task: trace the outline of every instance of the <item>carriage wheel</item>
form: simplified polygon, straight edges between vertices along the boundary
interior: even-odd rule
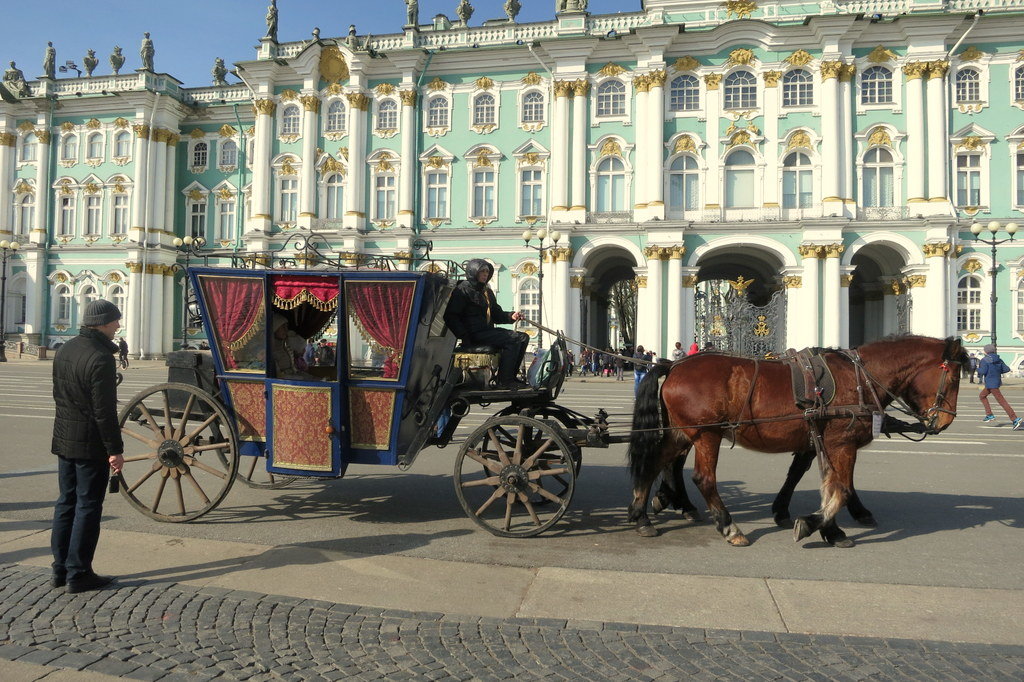
[[[517,415],[546,420],[554,419],[567,428],[579,428],[579,423],[572,420],[571,416],[560,410],[550,409],[546,406],[532,407],[524,409],[511,406],[499,412],[496,416]],[[570,456],[573,462],[575,477],[579,477],[582,466],[582,449],[574,443],[569,443]],[[561,496],[568,488],[568,483],[562,476],[554,476],[554,482],[560,485],[561,489],[554,489],[556,495]]]
[[[238,472],[239,458],[235,436],[226,412],[219,402],[201,389],[185,384],[169,383],[153,386],[137,394],[122,411],[119,420],[125,445],[125,462],[120,479],[121,493],[134,508],[155,519],[168,522],[192,521],[215,508],[227,494]],[[171,391],[185,396],[185,405],[172,408]]]
[[[243,455],[239,459],[239,464],[237,474],[238,481],[251,488],[260,489],[277,489],[285,487],[294,482],[298,478],[290,476],[268,472],[266,468],[266,455],[254,456]]]
[[[495,535],[506,537],[526,537],[538,535],[548,529],[562,517],[570,504],[574,492],[576,473],[571,450],[557,423],[516,416],[503,416],[490,419],[477,429],[461,447],[455,462],[454,480],[457,497],[466,514],[478,524]],[[546,504],[537,504],[537,499],[543,499]]]

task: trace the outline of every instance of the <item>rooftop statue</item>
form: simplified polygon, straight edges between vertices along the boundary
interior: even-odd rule
[[[312,40],[315,41],[319,41],[320,39],[320,28],[315,26],[312,32]]]
[[[224,59],[217,57],[212,70],[213,81],[213,85],[217,87],[223,87],[228,85],[226,78],[228,71],[225,66]]]
[[[92,77],[94,71],[99,61],[95,55],[95,50],[89,49],[86,56],[83,59],[83,65],[87,77]]]
[[[348,34],[344,40],[344,44],[351,50],[357,50],[358,44],[356,29],[356,27],[353,23],[349,28]]]
[[[467,25],[474,12],[473,6],[466,0],[460,0],[460,4],[456,7],[456,13],[460,20],[466,25]]]
[[[122,53],[122,48],[116,45],[113,51],[109,58],[109,61],[114,75],[118,75],[121,68],[125,62],[125,58]]]
[[[417,27],[419,24],[418,11],[419,13],[418,0],[405,0],[407,7],[407,16],[406,27]]]
[[[7,86],[9,91],[20,96],[28,96],[30,92],[22,71],[16,67],[16,63],[11,60],[9,68],[4,72],[3,81]]]
[[[588,0],[557,0],[557,12],[573,12],[586,11],[588,6]]]
[[[140,48],[140,55],[142,63],[142,70],[154,72],[154,60],[155,50],[153,42],[150,38],[150,32],[145,32]]]
[[[272,0],[268,8],[266,16],[267,32],[265,37],[276,43],[278,40],[278,12],[276,0]]]
[[[517,0],[506,0],[504,6],[504,10],[510,22],[511,20],[513,23],[521,10],[521,3]]]
[[[44,69],[44,75],[46,78],[55,79],[55,74],[56,51],[53,46],[52,42],[48,42],[48,47],[46,48],[43,65]]]

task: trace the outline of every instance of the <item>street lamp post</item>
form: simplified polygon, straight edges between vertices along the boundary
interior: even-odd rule
[[[7,264],[9,256],[12,256],[20,247],[19,242],[11,242],[3,239],[0,243],[0,258],[2,258],[2,272],[0,272],[0,362],[7,362],[6,351],[6,294]]]
[[[1013,240],[1018,227],[1017,223],[1011,222],[1004,225],[994,220],[985,225],[978,223],[971,224],[970,230],[974,237],[975,241],[991,246],[991,267],[989,271],[991,283],[990,303],[991,325],[991,344],[997,348],[997,284],[996,279],[998,270],[997,253],[997,246],[1005,242]],[[981,233],[987,229],[991,234],[991,238],[987,239],[980,237]],[[1000,230],[1004,230],[1008,237],[1000,239],[996,237]]]
[[[526,246],[539,252],[538,284],[539,288],[538,299],[538,324],[543,325],[543,287],[545,252],[556,245],[562,234],[556,230],[549,231],[545,228],[541,228],[534,234],[529,228],[521,234]],[[538,327],[538,348],[543,348],[543,330]],[[536,246],[530,243],[535,236],[538,242]],[[545,247],[545,239],[549,239],[550,243]]]
[[[195,237],[187,235],[183,238],[175,238],[172,242],[176,249],[185,255],[185,269],[183,287],[182,342],[183,346],[187,344],[187,331],[189,327],[189,305],[191,298],[190,293],[190,281],[188,272],[191,256],[200,256],[200,251],[207,241],[202,237]]]

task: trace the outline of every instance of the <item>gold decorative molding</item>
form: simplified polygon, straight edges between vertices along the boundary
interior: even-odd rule
[[[961,269],[972,274],[976,273],[982,269],[983,267],[982,263],[978,260],[974,258],[970,258],[964,262]]]
[[[633,87],[636,92],[649,92],[651,85],[649,76],[645,74],[639,74],[633,77]]]
[[[577,97],[584,97],[589,94],[591,87],[591,83],[585,79],[578,79],[571,83],[571,90],[573,95]]]
[[[838,78],[840,73],[844,66],[844,63],[840,61],[825,61],[820,63],[820,72],[823,81],[829,79]]]
[[[287,158],[283,159],[279,173],[284,176],[289,176],[298,175],[297,171],[292,164],[292,161],[290,157],[285,157]]]
[[[75,129],[75,124],[69,121],[65,121],[65,122],[61,124],[60,129],[62,132],[67,133],[73,132]]]
[[[193,189],[188,192],[187,196],[190,201],[196,202],[205,201],[206,196],[201,190],[197,189]]]
[[[697,285],[698,281],[697,275],[684,275],[681,280],[682,287],[687,288],[693,288]]]
[[[475,84],[476,88],[480,90],[489,90],[495,87],[495,83],[492,79],[485,75],[476,79]]]
[[[741,130],[732,135],[727,145],[727,148],[731,148],[740,145],[747,145],[751,144],[751,138],[749,133],[745,130]]]
[[[343,94],[344,89],[340,84],[336,83],[332,83],[327,87],[325,91],[327,95],[332,96],[337,96]]]
[[[448,165],[444,158],[440,156],[435,155],[429,157],[425,165],[429,168],[441,169],[446,167]]]
[[[789,289],[802,288],[802,276],[796,275],[783,276],[782,281],[785,288]]]
[[[218,131],[219,136],[223,138],[229,138],[233,137],[237,134],[237,130],[232,126],[228,124],[224,124]]]
[[[796,130],[789,136],[786,149],[787,152],[793,149],[802,148],[813,149],[812,141],[808,132],[804,130]]]
[[[713,73],[704,75],[704,80],[707,90],[718,90],[722,80],[722,74]]]
[[[0,134],[0,146],[15,147],[17,140],[17,134],[5,132]]]
[[[390,83],[380,83],[374,88],[374,92],[379,96],[389,96],[394,94],[397,89],[395,85]]]
[[[977,151],[982,150],[988,145],[980,136],[974,135],[970,135],[965,137],[954,146],[954,150],[958,151],[962,149],[969,151]]]
[[[635,276],[635,280],[638,288],[646,288],[647,286],[648,277],[645,275]]]
[[[322,49],[320,59],[319,66],[320,76],[329,83],[339,83],[349,78],[349,68],[342,53],[337,46],[327,46]]]
[[[622,150],[620,144],[615,139],[609,139],[604,142],[599,152],[599,157],[612,156],[622,156]]]
[[[918,274],[916,275],[909,275],[904,280],[907,285],[911,288],[921,288],[926,286],[927,276],[922,274]]]
[[[261,115],[272,116],[276,109],[276,103],[273,99],[256,99],[253,104],[254,114]]]
[[[888,131],[883,127],[877,126],[871,130],[868,139],[868,147],[881,146],[892,146],[892,141]]]
[[[20,179],[15,188],[15,193],[19,195],[28,194],[34,194],[35,192],[34,188],[24,179]]]
[[[852,283],[854,275],[850,274],[841,274],[840,277],[840,283],[841,287],[846,288],[850,287]]]
[[[51,140],[51,134],[49,131],[40,129],[35,131],[35,133],[37,140],[40,144],[49,144]]]
[[[922,246],[922,252],[925,258],[936,257],[945,257],[953,251],[953,245],[949,242],[941,242],[937,243],[927,243]]]
[[[810,53],[803,49],[800,49],[795,51],[783,60],[785,62],[795,66],[805,66],[815,59]]]
[[[89,182],[84,185],[83,190],[88,194],[97,194],[101,191],[101,187],[97,183],[93,182]]]
[[[839,258],[845,250],[845,245],[838,243],[825,245],[824,250],[825,258]]]
[[[929,62],[911,62],[903,65],[902,70],[907,81],[913,80],[925,77],[929,71]]]
[[[935,61],[928,62],[928,76],[929,80],[935,78],[943,78],[949,69],[949,62],[944,60],[939,60]]]
[[[34,132],[35,126],[32,122],[28,120],[24,120],[16,126],[18,130],[24,133],[29,133]]]
[[[582,289],[585,284],[585,277],[581,275],[571,275],[570,278],[570,287],[574,289]]]
[[[840,82],[851,82],[856,74],[856,65],[851,63],[852,64],[845,64],[840,68],[838,77]]]
[[[494,167],[490,157],[493,154],[497,154],[493,150],[485,149],[481,149],[474,159],[474,167]]]
[[[762,75],[766,88],[774,88],[778,86],[779,81],[782,76],[782,72],[771,70],[763,73]]]
[[[685,246],[679,245],[674,245],[676,246],[665,247],[668,252],[668,260],[681,260],[686,253],[686,249]]]
[[[756,63],[756,59],[753,50],[748,48],[736,48],[730,52],[729,58],[724,65],[727,68],[732,66],[739,65],[749,66]]]
[[[389,172],[394,170],[394,167],[391,162],[394,157],[389,153],[385,151],[379,155],[377,164],[374,167],[374,171],[378,173],[385,172]]]
[[[86,122],[85,127],[90,130],[97,130],[101,128],[102,124],[98,119],[94,117]]]
[[[316,113],[320,112],[321,101],[316,95],[308,94],[300,97],[300,101],[302,104],[305,111]]]
[[[532,86],[540,85],[543,81],[542,77],[538,73],[531,71],[525,76],[521,80],[522,84]]]
[[[400,98],[403,105],[410,107],[415,107],[418,99],[418,94],[415,90],[409,89],[411,90],[404,90],[400,92]]]
[[[692,136],[684,134],[677,139],[673,148],[673,153],[688,152],[697,153],[696,143]]]
[[[727,0],[721,6],[726,10],[728,19],[734,16],[738,19],[749,19],[753,13],[758,9],[757,3],[752,0]]]
[[[805,244],[798,246],[797,251],[802,258],[821,258],[824,254],[824,247],[820,245],[808,244]]]
[[[667,80],[667,72],[663,69],[657,69],[650,72],[648,75],[650,87],[664,87]]]
[[[676,71],[694,71],[700,67],[700,62],[695,58],[691,56],[684,56],[679,58],[674,62],[673,67]]]
[[[883,64],[898,59],[898,55],[892,51],[878,44],[865,58],[871,63],[876,64]]]
[[[321,171],[323,174],[334,173],[339,173],[343,175],[347,174],[347,167],[332,156],[328,156],[321,167]]]
[[[739,294],[744,294],[747,288],[757,280],[751,279],[747,280],[741,275],[735,280],[727,280],[733,290]]]
[[[571,96],[573,89],[573,82],[564,80],[555,80],[553,87],[555,98],[562,97],[567,97]]]
[[[427,86],[428,90],[433,92],[440,91],[446,91],[450,85],[439,77],[435,77]]]
[[[600,76],[609,77],[617,76],[627,71],[625,68],[612,62],[608,62],[597,72]]]
[[[349,93],[346,93],[346,98],[352,108],[362,111],[367,111],[369,106],[369,98],[365,93],[359,92],[353,92]]]
[[[279,96],[282,102],[289,102],[298,100],[299,94],[295,91],[290,89],[286,89],[280,93]]]
[[[987,54],[980,50],[975,46],[972,45],[963,50],[958,56],[959,60],[962,62],[969,62],[976,61],[984,57]]]
[[[113,122],[114,127],[117,129],[126,129],[130,127],[130,122],[126,119],[122,117],[117,117]]]

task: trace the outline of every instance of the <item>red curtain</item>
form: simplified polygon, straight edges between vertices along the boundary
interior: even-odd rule
[[[233,369],[236,365],[233,352],[248,343],[262,328],[260,324],[264,319],[263,282],[261,278],[248,278],[209,276],[202,276],[202,281],[206,304],[221,350],[222,359],[226,367]]]
[[[284,310],[290,310],[304,303],[308,303],[321,311],[332,312],[337,309],[337,300],[339,293],[338,282],[336,278],[312,276],[288,275],[275,275],[270,277],[274,305]]]
[[[404,348],[415,287],[415,282],[350,282],[346,285],[346,292],[350,313],[354,313],[360,327],[388,356],[384,363],[383,378],[397,378],[400,366],[397,361],[401,356]]]

